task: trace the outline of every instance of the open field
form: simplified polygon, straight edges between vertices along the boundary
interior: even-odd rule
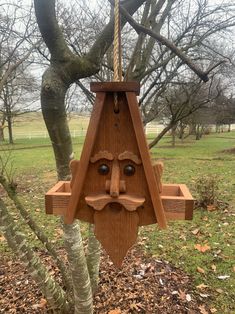
[[[192,276],[195,284],[195,290],[204,303],[208,304],[213,313],[223,314],[227,313],[231,314],[235,313],[235,223],[235,152],[228,150],[235,147],[235,132],[208,135],[199,141],[189,138],[184,143],[178,142],[175,148],[171,147],[171,137],[166,137],[159,143],[159,147],[152,149],[153,158],[163,160],[165,167],[164,171],[163,182],[180,183],[186,183],[196,199],[195,181],[202,176],[215,176],[219,184],[219,199],[223,202],[229,203],[229,208],[211,211],[196,208],[193,221],[184,222],[171,222],[168,229],[164,231],[159,231],[156,226],[149,226],[141,229],[140,236],[141,243],[147,252],[159,260],[166,260],[183,269]],[[61,245],[61,233],[59,225],[59,218],[44,215],[44,194],[56,181],[55,163],[48,139],[39,138],[35,139],[16,140],[16,144],[10,147],[10,158],[15,169],[15,177],[21,197],[27,207],[32,213],[37,221],[43,226],[51,240]],[[84,137],[74,137],[74,147],[76,158],[79,158]],[[2,145],[0,149],[1,156],[9,157],[8,145]],[[1,251],[8,255],[8,250],[4,241],[0,241]],[[86,224],[82,224],[82,229],[86,236]],[[38,246],[37,242],[33,237],[32,246]],[[30,233],[29,229],[24,229],[25,233]],[[204,252],[199,247],[206,248]]]

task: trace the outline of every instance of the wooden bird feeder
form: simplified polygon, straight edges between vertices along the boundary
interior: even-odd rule
[[[136,242],[139,226],[158,223],[160,228],[166,228],[166,221],[180,219],[192,220],[194,200],[185,184],[162,184],[161,179],[163,168],[163,164],[159,162],[153,164],[151,160],[136,97],[139,93],[140,87],[138,82],[107,82],[103,83],[91,83],[91,91],[96,92],[96,98],[81,156],[80,161],[75,160],[71,162],[72,181],[59,181],[46,195],[46,214],[63,215],[65,223],[72,224],[75,218],[95,225],[95,235],[110,256],[116,266],[120,266],[129,248]]]

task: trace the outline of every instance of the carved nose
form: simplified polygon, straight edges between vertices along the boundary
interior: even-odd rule
[[[117,160],[114,160],[112,167],[111,179],[110,186],[110,192],[109,192],[111,197],[114,198],[118,198],[120,191],[120,170],[119,165]]]

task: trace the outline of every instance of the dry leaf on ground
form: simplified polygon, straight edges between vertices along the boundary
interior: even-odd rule
[[[200,252],[204,253],[205,252],[211,249],[211,247],[207,244],[203,245],[199,244],[197,244],[193,247]]]
[[[203,268],[199,267],[197,267],[197,272],[204,274],[205,274],[205,270]]]

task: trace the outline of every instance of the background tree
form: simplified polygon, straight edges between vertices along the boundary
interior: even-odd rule
[[[30,77],[32,80],[32,73],[24,73],[32,62],[32,53],[39,44],[41,42],[36,40],[33,35],[35,31],[35,23],[32,6],[25,6],[22,1],[13,1],[10,3],[5,3],[1,4],[2,12],[0,15],[0,99],[2,100],[0,103],[0,140],[4,140],[4,136],[3,132],[7,122],[9,133],[9,138],[10,142],[13,142],[12,129],[12,110],[16,103],[16,99],[22,98],[26,91],[32,93],[34,79],[29,82]],[[21,109],[23,113],[23,109],[21,105]]]

